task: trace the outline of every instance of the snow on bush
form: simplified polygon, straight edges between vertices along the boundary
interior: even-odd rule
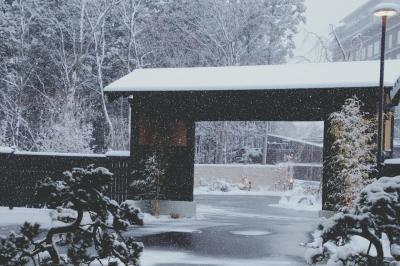
[[[215,179],[210,182],[204,182],[204,180],[200,179],[200,186],[195,188],[194,194],[205,194],[220,195],[224,194],[235,195],[259,195],[280,196],[281,198],[277,204],[270,204],[269,206],[273,207],[311,211],[318,211],[322,209],[320,189],[320,182],[312,181],[294,180],[294,185],[292,190],[280,191],[276,191],[260,188],[256,188],[249,190],[243,183],[234,183],[221,179]]]
[[[150,199],[155,200],[155,204],[153,214],[158,217],[160,214],[160,201],[162,197],[163,188],[165,185],[165,171],[161,159],[154,154],[142,162],[139,170],[134,171],[135,179],[130,185],[133,190],[137,194],[142,195],[141,199]]]
[[[367,113],[363,113],[361,110],[362,103],[355,97],[346,100],[340,111],[331,114],[329,118],[330,125],[327,138],[333,142],[329,151],[330,156],[327,159],[324,165],[324,169],[330,177],[325,185],[328,199],[325,203],[330,205],[325,207],[329,209],[339,210],[343,206],[351,207],[354,201],[355,197],[370,180],[375,166],[375,156],[372,151],[375,147],[374,141],[375,131],[375,123],[369,118]]]
[[[128,202],[120,204],[104,195],[112,181],[112,175],[106,168],[89,166],[85,169],[75,168],[71,171],[66,171],[60,180],[45,179],[38,185],[37,196],[39,201],[45,203],[50,208],[56,209],[51,214],[53,220],[57,220],[59,222],[47,231],[43,239],[38,239],[41,228],[39,224],[33,224],[25,222],[18,233],[11,232],[9,236],[0,238],[0,265],[24,265],[30,263],[36,265],[76,265],[89,264],[100,260],[107,261],[109,265],[117,265],[119,261],[126,265],[138,265],[138,258],[143,249],[142,244],[129,237],[123,236],[122,233],[132,224],[142,225],[143,221],[137,208]],[[60,254],[57,247],[63,247],[67,254]]]
[[[217,179],[216,181],[212,182],[209,186],[210,191],[215,191],[228,192],[234,190],[235,190],[238,188],[237,185],[235,185],[222,179]]]
[[[313,195],[294,195],[290,196],[282,196],[278,204],[274,204],[270,206],[285,208],[299,210],[310,210],[316,211],[321,210],[321,202],[318,198]]]
[[[288,191],[285,195],[282,195],[280,201],[276,204],[272,204],[269,206],[276,207],[285,208],[299,210],[318,211],[322,209],[321,201],[320,186],[320,182],[313,181],[309,181],[295,180],[294,184],[293,189]]]
[[[384,265],[386,262],[384,258],[385,245],[387,241],[389,245],[389,254],[385,256],[391,255],[395,261],[400,262],[399,250],[400,244],[400,176],[395,177],[383,177],[366,186],[361,192],[354,206],[350,209],[346,207],[329,219],[324,219],[319,225],[317,230],[314,234],[314,242],[309,244],[310,250],[306,254],[306,259],[308,263],[325,262],[335,265]],[[360,238],[364,241],[364,245],[360,243]]]
[[[200,179],[200,186],[195,189],[197,194],[198,193],[203,194],[203,193],[216,192],[236,192],[248,190],[248,187],[244,186],[246,185],[241,183],[236,183],[230,182],[221,178],[215,178],[210,180],[212,181],[206,182],[202,179]]]

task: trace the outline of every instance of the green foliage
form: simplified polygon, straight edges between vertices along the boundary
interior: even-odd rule
[[[389,262],[384,262],[382,236],[384,233],[389,241],[391,254],[396,261],[400,262],[400,176],[395,177],[383,177],[366,186],[361,192],[354,207],[350,209],[344,209],[330,218],[322,221],[319,225],[317,231],[313,234],[316,238],[314,243],[310,245],[313,248],[310,253],[309,263],[314,263],[320,261],[327,261],[331,263],[342,263],[344,265],[382,265]],[[353,236],[358,236],[366,239],[374,247],[377,252],[374,256],[366,250],[360,252],[350,246]]]
[[[328,141],[332,143],[329,149],[329,155],[324,165],[324,169],[329,177],[325,185],[327,190],[329,190],[327,202],[332,204],[324,208],[337,210],[344,206],[351,207],[354,201],[355,196],[359,194],[361,190],[371,179],[375,171],[375,156],[374,151],[375,147],[374,140],[376,131],[374,120],[370,118],[367,113],[362,112],[362,103],[355,97],[346,100],[341,110],[332,114],[329,118],[330,127],[328,133]]]
[[[14,266],[24,265],[29,262],[29,256],[27,256],[27,251],[30,247],[33,239],[38,236],[39,232],[39,224],[32,224],[25,222],[20,229],[20,235],[13,232],[6,238],[0,236],[0,265],[7,265]]]
[[[143,248],[142,244],[137,242],[131,237],[123,236],[122,232],[127,230],[131,224],[143,225],[140,211],[129,202],[125,202],[121,205],[104,195],[112,181],[112,175],[107,169],[100,167],[96,168],[92,165],[85,168],[75,168],[71,171],[66,171],[60,180],[52,180],[48,178],[41,182],[37,191],[37,196],[40,201],[46,203],[48,207],[57,209],[53,212],[53,218],[64,223],[64,225],[50,228],[43,240],[35,240],[39,233],[39,225],[26,223],[21,228],[19,234],[12,233],[7,237],[2,239],[0,243],[0,265],[25,265],[31,260],[40,265],[77,265],[88,264],[97,260],[104,260],[114,262],[120,262],[126,265],[138,265],[138,259]],[[66,248],[66,255],[60,256],[55,245]],[[50,257],[43,257],[47,252]]]
[[[110,199],[104,195],[112,181],[112,174],[106,169],[101,167],[95,168],[91,165],[85,169],[81,168],[75,168],[71,171],[66,171],[61,179],[55,181],[48,178],[39,184],[37,192],[37,197],[40,202],[46,202],[49,208],[53,208],[60,207],[71,208],[76,210],[81,209],[84,211],[93,211],[104,220],[108,217],[108,207],[110,204]]]
[[[132,189],[137,193],[134,194],[140,194],[144,197],[148,199],[157,199],[161,192],[163,180],[162,180],[165,172],[162,167],[160,161],[154,153],[152,156],[142,162],[142,165],[138,168],[141,169],[136,171],[132,174],[134,174],[135,180],[131,184]]]

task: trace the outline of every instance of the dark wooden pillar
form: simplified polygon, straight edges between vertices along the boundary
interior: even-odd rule
[[[162,199],[181,201],[193,201],[194,165],[194,125],[193,121],[174,116],[169,113],[164,113],[151,110],[141,110],[139,104],[135,104],[134,99],[131,102],[132,109],[131,122],[131,148],[132,164],[134,169],[138,169],[142,161],[155,154],[157,158],[161,160],[164,168],[165,174],[163,178],[165,186],[161,189]],[[131,198],[137,198],[137,195],[131,195]]]
[[[323,164],[322,187],[322,210],[331,211],[335,211],[336,204],[339,202],[338,195],[340,195],[340,190],[339,186],[335,186],[335,183],[331,181],[335,179],[335,170],[328,166],[328,161],[329,157],[333,155],[331,147],[335,140],[333,136],[329,133],[331,125],[329,122],[329,115],[324,120],[324,132],[323,155]]]
[[[329,151],[332,143],[328,136],[329,124],[328,118],[324,118],[324,126],[323,147],[323,173],[321,182],[323,183],[321,184],[322,190],[322,209],[325,210],[332,210],[331,205],[334,203],[329,201],[328,193],[330,192],[330,188],[328,184],[329,178],[330,180],[330,175],[327,170],[327,164],[326,166],[327,159],[329,155]]]
[[[130,170],[132,178],[128,182],[128,186],[132,183],[133,179],[133,171],[137,170],[138,169],[140,160],[138,150],[138,107],[136,103],[133,98],[129,98],[130,110]],[[137,199],[137,195],[133,192],[131,187],[128,187],[127,190],[128,193],[127,198],[130,199]]]

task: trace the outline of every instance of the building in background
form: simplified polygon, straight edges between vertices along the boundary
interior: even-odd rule
[[[349,61],[372,60],[379,59],[380,55],[381,22],[379,18],[373,16],[372,11],[377,2],[376,0],[369,0],[357,9],[350,13],[340,21],[340,25],[335,28],[333,33],[338,38],[333,38],[331,45],[332,55],[333,61]],[[400,59],[400,15],[388,18],[386,46],[386,59]]]
[[[287,162],[287,158],[289,155],[293,157],[293,162],[300,163],[309,163],[322,165],[323,157],[323,143],[321,143],[298,139],[280,135],[268,133],[268,142],[266,154],[266,164],[277,164]],[[235,164],[239,163],[244,164],[262,164],[263,144],[263,136],[253,136],[255,138],[246,145],[236,145],[230,141],[229,146],[234,147],[226,151],[226,156],[225,164]],[[205,144],[204,135],[197,134],[195,140],[195,164],[219,164],[216,161],[216,152],[215,147],[210,149],[210,145]]]
[[[381,28],[381,22],[380,18],[373,16],[373,9],[378,1],[376,0],[369,0],[364,4],[341,20],[339,25],[332,31],[333,37],[330,46],[333,61],[351,61],[378,60],[380,56]],[[395,59],[400,59],[400,16],[394,16],[388,18],[386,38],[385,60]],[[394,114],[394,139],[393,156],[400,157],[400,108],[396,106]],[[395,3],[399,0],[391,0]]]

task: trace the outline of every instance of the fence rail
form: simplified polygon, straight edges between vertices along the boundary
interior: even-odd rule
[[[108,195],[109,196],[119,202],[123,201],[127,198],[129,177],[131,171],[129,165],[129,156],[106,156],[102,155],[96,156],[70,155],[50,154],[40,155],[32,153],[24,154],[0,153],[0,206],[33,206],[37,204],[34,198],[35,188],[38,181],[45,177],[56,178],[60,177],[64,171],[69,170],[75,167],[85,167],[91,164],[109,169],[114,174],[112,184],[109,188]]]

